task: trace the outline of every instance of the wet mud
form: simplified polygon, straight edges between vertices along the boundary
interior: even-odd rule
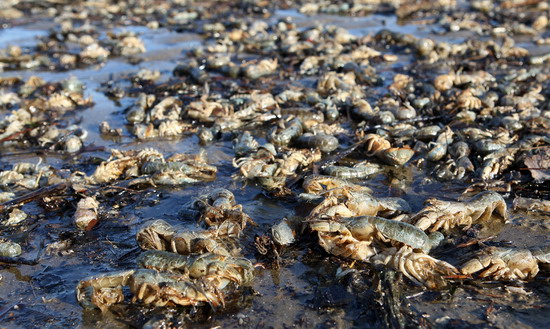
[[[0,328],[185,328],[248,328],[546,328],[550,312],[549,264],[541,264],[536,278],[508,281],[462,275],[450,276],[444,289],[426,289],[390,267],[331,255],[319,245],[317,235],[305,228],[291,245],[275,247],[278,255],[259,252],[258,237],[270,235],[271,227],[285,217],[304,219],[315,206],[298,198],[304,178],[317,170],[314,163],[301,169],[276,193],[254,180],[243,180],[234,164],[234,140],[245,127],[221,129],[205,142],[198,135],[198,128],[212,128],[212,122],[193,121],[193,129],[178,136],[139,138],[126,115],[141,93],[156,93],[159,98],[175,95],[188,104],[206,92],[204,81],[197,82],[190,71],[175,73],[175,67],[198,55],[197,49],[212,42],[217,33],[211,31],[206,38],[201,24],[194,25],[192,20],[175,21],[158,14],[158,27],[140,19],[107,15],[101,21],[91,16],[98,38],[105,40],[107,33],[134,33],[143,43],[145,52],[64,66],[60,64],[61,52],[76,53],[69,48],[57,53],[52,47],[50,64],[24,68],[6,60],[0,78],[17,77],[24,82],[34,75],[52,84],[75,76],[85,87],[83,94],[94,102],[56,117],[56,125],[69,136],[77,135],[71,124],[86,132],[81,149],[70,153],[65,139],[36,145],[34,136],[22,141],[10,134],[0,138],[0,169],[7,170],[20,161],[50,166],[64,179],[77,172],[90,177],[101,162],[109,159],[112,149],[126,151],[153,148],[165,155],[180,153],[196,154],[205,149],[209,164],[217,168],[216,180],[169,186],[159,184],[127,185],[116,183],[71,185],[18,204],[2,203],[1,237],[20,244],[23,252],[15,257],[0,258]],[[128,298],[104,311],[80,307],[74,289],[83,278],[99,274],[136,268],[136,258],[142,253],[135,236],[146,223],[158,218],[179,227],[197,228],[196,221],[190,220],[184,208],[198,197],[220,188],[228,189],[255,224],[246,226],[240,236],[241,255],[256,263],[254,283],[235,294],[228,294],[225,307],[145,305]],[[515,198],[550,199],[548,180],[534,180],[519,157],[509,168],[486,179],[479,178],[483,156],[473,157],[477,170],[456,178],[456,172],[435,175],[436,160],[425,166],[426,149],[417,150],[411,161],[395,167],[375,158],[382,166],[381,172],[351,181],[370,188],[376,197],[400,197],[410,205],[412,215],[421,211],[427,199],[465,200],[479,192],[492,189],[502,195],[508,207],[508,224],[474,225],[466,230],[456,227],[429,255],[457,266],[485,247],[535,248],[550,245],[550,213],[546,210],[514,208]],[[460,1],[449,9],[441,1],[432,9],[420,6],[417,14],[382,5],[377,10],[361,9],[351,15],[347,8],[320,7],[311,13],[281,1],[277,7],[257,1],[241,1],[238,8],[227,17],[204,5],[199,13],[204,21],[216,16],[231,21],[233,17],[272,24],[292,22],[300,32],[314,27],[334,25],[345,29],[358,39],[372,40],[383,38],[382,30],[459,45],[471,40],[504,40],[509,36],[489,32],[498,23],[484,22],[469,29],[459,21],[458,13],[481,12]],[[470,49],[451,59],[416,65],[417,51],[394,35],[373,43],[383,54],[399,56],[397,61],[371,60],[380,81],[366,86],[364,98],[373,104],[385,95],[397,74],[407,74],[430,81],[456,67],[468,72],[490,66],[491,56],[474,62],[480,54]],[[507,60],[495,71],[502,72],[513,67],[513,74],[537,71],[510,88],[521,89],[512,95],[527,95],[526,89],[542,86],[534,103],[540,119],[514,117],[525,126],[518,134],[537,134],[549,139],[550,99],[548,60],[537,66],[528,61],[548,53],[548,45],[534,42],[535,37],[517,30],[510,32],[510,38],[529,52]],[[44,49],[36,51],[36,44],[60,28],[44,11],[31,9],[49,7],[62,11],[64,1],[45,1],[49,5],[12,1],[25,17],[2,17],[0,49],[16,45],[29,54],[47,53]],[[231,84],[232,76],[212,72],[209,86],[211,94],[246,93],[258,87],[281,92],[288,89],[315,90],[319,74],[294,76],[287,72],[250,81],[236,77],[237,86]],[[352,106],[338,105],[343,132],[338,134],[340,148],[323,156],[323,160],[335,155],[341,165],[352,165],[365,159],[361,150],[338,157],[355,144],[358,130],[370,134],[387,128],[386,123],[352,114]],[[100,205],[99,221],[87,230],[76,229],[73,219],[80,198],[93,193]],[[428,125],[470,127],[439,112],[435,107],[420,118]],[[498,111],[485,115],[476,107],[463,107],[478,114],[479,127],[492,131],[502,128]],[[267,140],[267,129],[280,123],[274,119],[249,128],[263,145]],[[133,76],[142,69],[160,71],[159,80],[136,82]],[[22,222],[10,225],[5,223],[14,207],[28,214]],[[0,116],[4,119],[19,106],[1,103]],[[122,133],[102,134],[98,127],[105,121]],[[487,15],[508,29],[512,23],[497,15]],[[239,57],[238,62],[254,61],[260,52]],[[536,38],[549,39],[548,23],[538,33]],[[296,63],[284,63],[286,71],[296,70]],[[531,147],[549,149],[549,140]],[[2,95],[11,90],[8,84],[0,87]],[[537,86],[523,84],[527,78],[536,81]],[[456,97],[442,91],[442,95],[456,102]],[[484,91],[499,89],[497,81]],[[510,100],[516,111],[521,101]],[[17,196],[26,195],[30,190],[18,191]],[[539,10],[548,18],[549,8]],[[415,146],[409,139],[400,144]],[[221,6],[230,8],[231,4],[223,1]],[[462,67],[452,62],[463,60]]]

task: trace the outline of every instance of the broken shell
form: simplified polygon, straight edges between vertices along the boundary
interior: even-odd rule
[[[5,221],[5,225],[16,225],[23,221],[28,217],[26,213],[23,211],[19,209],[16,208],[12,210],[13,211],[9,214],[9,218]]]
[[[98,220],[98,211],[99,203],[92,197],[86,197],[78,202],[76,211],[74,217],[75,224],[79,229],[84,230],[89,230],[93,228],[97,224]]]

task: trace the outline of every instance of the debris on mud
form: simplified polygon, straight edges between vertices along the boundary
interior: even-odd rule
[[[248,0],[227,1],[133,0],[26,1],[8,0],[0,4],[0,189],[0,319],[10,327],[70,326],[102,328],[204,326],[418,328],[445,327],[540,327],[546,324],[547,283],[550,263],[549,216],[550,99],[549,6],[546,1],[346,1],[297,2]]]

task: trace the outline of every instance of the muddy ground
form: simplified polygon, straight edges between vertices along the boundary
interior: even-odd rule
[[[105,95],[106,83],[123,81],[142,68],[154,68],[162,73],[162,79],[167,81],[177,63],[202,42],[201,35],[189,31],[180,33],[169,28],[150,29],[146,27],[127,25],[118,29],[136,32],[145,43],[146,52],[135,56],[136,65],[121,57],[109,59],[106,63],[61,72],[41,69],[5,71],[0,77],[17,76],[23,80],[34,74],[48,81],[58,81],[74,75],[86,85],[85,94],[93,98],[94,105],[68,117],[88,132],[85,145],[97,149],[72,156],[53,152],[18,154],[18,149],[2,146],[1,165],[5,167],[21,161],[36,163],[40,161],[60,169],[75,169],[91,173],[96,162],[108,158],[110,148],[125,150],[153,147],[165,153],[196,153],[203,147],[208,153],[209,162],[218,168],[217,180],[180,187],[150,187],[140,191],[113,192],[100,199],[104,210],[99,224],[90,231],[77,231],[72,221],[76,200],[68,195],[69,204],[47,212],[37,200],[21,207],[30,216],[22,226],[2,229],[3,235],[21,244],[24,259],[38,259],[35,265],[15,264],[0,264],[0,328],[117,328],[140,327],[157,319],[182,327],[335,328],[415,327],[452,328],[543,328],[548,326],[550,310],[550,289],[547,267],[530,282],[506,282],[468,279],[452,281],[448,289],[433,291],[417,286],[391,270],[348,261],[329,255],[317,245],[311,235],[282,250],[280,268],[257,268],[253,286],[230,302],[225,309],[195,308],[154,308],[135,306],[128,303],[115,306],[108,312],[82,309],[75,297],[75,286],[84,277],[99,273],[132,268],[140,251],[134,238],[138,228],[149,220],[160,218],[174,224],[184,221],[181,207],[198,195],[222,186],[233,191],[237,201],[258,225],[246,227],[243,236],[243,256],[257,262],[262,262],[253,244],[254,236],[265,234],[274,222],[286,216],[303,215],[305,205],[295,200],[273,198],[258,186],[236,181],[231,177],[236,171],[232,164],[233,152],[231,139],[216,140],[207,145],[200,145],[196,135],[171,140],[138,141],[126,132],[122,137],[109,138],[99,134],[97,125],[106,120],[114,127],[125,127],[124,111],[133,101],[132,96],[113,101]],[[440,34],[437,23],[398,22],[394,15],[371,14],[362,18],[319,14],[307,17],[294,9],[276,10],[266,21],[273,22],[288,16],[301,28],[323,24],[333,24],[349,29],[356,37],[374,34],[383,29],[458,43],[474,35],[469,32]],[[389,169],[362,182],[378,196],[400,196],[410,203],[414,211],[421,210],[424,200],[443,193],[447,200],[457,200],[469,184],[458,182],[426,181],[426,174],[410,163],[400,170]],[[481,231],[476,238],[493,237],[486,244],[531,247],[549,244],[550,216],[546,213],[511,212],[511,221],[502,228]],[[24,17],[0,29],[0,49],[10,45],[31,46],[54,25],[48,18]],[[480,247],[474,246],[459,248],[449,242],[436,250],[433,255],[454,264],[458,263]],[[407,56],[402,56],[399,61],[380,64],[378,71],[389,84],[395,72],[407,69]],[[70,247],[60,252],[45,255],[45,246],[57,241],[70,241]],[[336,274],[340,267],[353,269],[352,273],[339,279]],[[510,208],[517,192],[502,192]],[[530,192],[530,196],[548,198],[548,191]],[[308,79],[291,84],[308,86]],[[535,49],[533,43],[525,42],[526,49]]]

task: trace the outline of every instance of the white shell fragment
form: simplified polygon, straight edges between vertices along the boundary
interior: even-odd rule
[[[92,197],[86,197],[78,202],[76,212],[74,218],[75,224],[79,229],[84,230],[89,230],[97,224],[98,218],[98,211],[99,203]]]
[[[273,239],[276,243],[282,246],[292,244],[295,240],[295,233],[288,223],[286,219],[284,219],[272,227],[271,231]]]
[[[16,257],[20,255],[21,255],[22,251],[21,246],[18,244],[14,242],[6,240],[0,240],[0,256],[5,257]]]
[[[0,192],[0,203],[3,203],[12,200],[14,197],[15,199],[15,193],[11,192]]]
[[[13,209],[9,215],[8,219],[5,221],[5,225],[16,225],[25,220],[28,216],[25,212],[19,209],[15,208],[16,209]]]
[[[74,153],[79,152],[83,145],[81,140],[79,137],[72,135],[65,141],[65,150],[70,153]]]

